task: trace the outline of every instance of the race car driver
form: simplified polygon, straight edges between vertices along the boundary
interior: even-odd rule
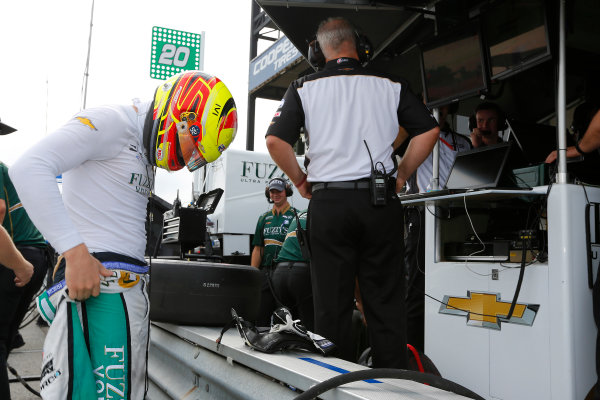
[[[54,279],[57,284],[38,298],[38,309],[51,323],[44,345],[41,380],[41,395],[44,399],[103,398],[141,399],[145,397],[149,319],[149,308],[147,292],[147,267],[144,258],[146,205],[153,188],[156,166],[171,171],[186,167],[191,171],[218,158],[235,137],[237,126],[237,111],[229,89],[217,78],[198,71],[187,71],[172,77],[158,87],[151,102],[134,101],[134,105],[112,105],[84,110],[56,131],[36,144],[15,163],[9,172],[20,197],[32,220],[61,256]],[[54,178],[63,174],[62,198]]]

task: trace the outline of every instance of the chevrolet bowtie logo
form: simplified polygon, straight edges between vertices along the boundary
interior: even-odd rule
[[[492,329],[501,330],[500,321],[505,322],[532,326],[540,305],[517,303],[509,320],[506,319],[510,309],[511,301],[500,301],[500,293],[480,293],[467,291],[467,297],[455,297],[445,296],[439,311],[441,313],[462,316],[466,316],[468,325],[478,326]]]
[[[97,130],[97,129],[93,124],[89,118],[83,117],[76,117],[81,123],[89,127],[90,129],[98,131]]]

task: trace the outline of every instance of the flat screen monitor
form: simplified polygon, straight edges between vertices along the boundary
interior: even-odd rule
[[[482,17],[482,31],[484,35],[484,40],[488,53],[491,79],[502,79],[538,64],[550,58],[550,54],[544,4],[542,0],[531,0],[527,1],[515,0],[508,0],[497,4],[485,11]]]
[[[422,70],[425,99],[427,106],[436,106],[446,104],[475,95],[487,89],[486,71],[481,40],[478,30],[471,26],[461,32],[445,35],[433,42],[422,44]]]
[[[212,214],[215,210],[219,202],[221,197],[225,190],[218,188],[205,193],[201,194],[196,201],[196,206],[201,209],[206,211],[207,214]]]
[[[557,140],[556,127],[552,126],[516,120],[510,120],[509,124],[511,128],[510,139],[515,142],[513,151],[520,151],[528,165],[542,164],[550,152],[557,149]],[[567,134],[567,145],[574,145],[572,138]]]
[[[449,189],[468,189],[491,188],[497,187],[499,183],[507,161],[511,145],[508,143],[503,143],[495,145],[482,147],[462,152],[458,152],[453,165],[450,171],[446,186]]]

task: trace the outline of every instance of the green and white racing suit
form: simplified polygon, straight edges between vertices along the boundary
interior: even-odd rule
[[[147,160],[143,144],[143,125],[150,103],[138,103],[134,106],[107,106],[84,110],[63,126],[34,145],[9,169],[9,174],[33,223],[60,254],[82,243],[113,273],[111,277],[101,278],[101,294],[79,303],[70,299],[64,281],[55,280],[58,286],[49,289],[38,301],[40,313],[53,320],[45,340],[42,366],[41,395],[45,399],[143,399],[146,391],[146,372],[149,324],[149,308],[147,292],[147,268],[144,259],[146,241],[145,226],[147,199],[154,183],[154,172]],[[63,179],[61,196],[55,177],[61,174]]]

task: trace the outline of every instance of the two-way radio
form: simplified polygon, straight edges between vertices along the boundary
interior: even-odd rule
[[[387,175],[384,167],[381,162],[377,162],[377,164],[380,164],[383,172],[377,169],[374,163],[368,146],[366,140],[363,140],[367,149],[371,163],[371,173],[369,179],[369,186],[371,197],[371,204],[374,206],[385,206],[387,203]]]

